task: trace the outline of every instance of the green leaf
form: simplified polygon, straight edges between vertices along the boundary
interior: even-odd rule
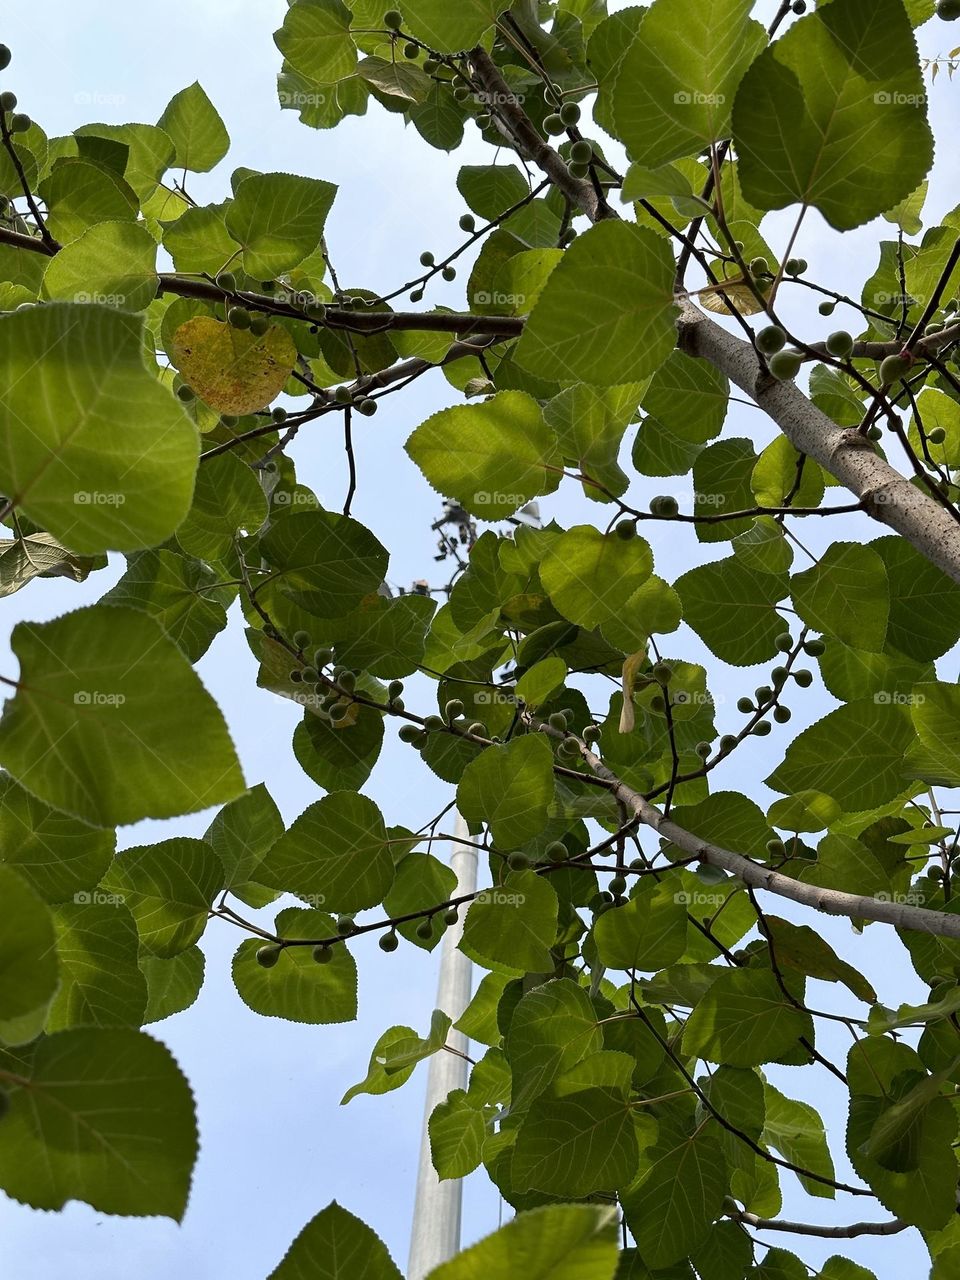
[[[778,507],[782,506],[788,495],[792,494],[792,505],[815,507],[822,501],[825,489],[822,470],[808,457],[804,458],[802,469],[798,470],[801,455],[784,435],[778,435],[761,453],[751,479],[751,484],[757,504]],[[858,424],[863,413],[860,409],[855,420]]]
[[[617,1231],[617,1210],[609,1205],[551,1205],[520,1214],[498,1231],[432,1271],[426,1280],[516,1280],[517,1275],[529,1280],[613,1280],[618,1258]]]
[[[49,908],[20,875],[8,866],[0,864],[0,1044],[3,1040],[3,1022],[20,1019],[46,1007],[55,995],[58,983],[58,966],[53,920]]]
[[[562,534],[548,551],[541,564],[541,580],[557,609],[571,621],[588,628],[617,622],[623,613],[628,600],[650,577],[653,567],[653,557],[649,544],[639,536],[624,540],[613,534],[603,534],[591,525],[578,525]]]
[[[553,271],[528,320],[517,349],[517,363],[538,377],[565,382],[582,381],[599,387],[639,381],[655,371],[675,347],[674,258],[667,245],[654,233],[629,223],[604,220],[576,239]]]
[[[697,456],[693,468],[696,509],[707,514],[729,515],[738,510],[750,509],[754,504],[751,480],[757,461],[751,440],[742,438],[731,438],[712,444]],[[697,539],[702,543],[727,541],[740,534],[746,533],[754,524],[753,518],[747,517],[741,519],[696,525]]]
[[[281,173],[254,174],[240,182],[226,213],[226,229],[243,248],[243,264],[245,272],[259,279],[268,279],[297,267],[320,243],[326,218],[337,191],[337,187],[326,181]]]
[[[211,458],[199,467],[192,505],[176,532],[177,543],[189,554],[207,560],[216,560],[227,556],[238,531],[257,532],[267,516],[267,499],[251,468],[230,453]]]
[[[465,1177],[479,1167],[487,1127],[482,1112],[475,1107],[463,1090],[454,1090],[431,1113],[428,1124],[432,1163],[440,1180]]]
[[[889,590],[886,569],[879,555],[871,547],[859,543],[845,542],[831,545],[812,568],[793,576],[791,590],[796,610],[806,625],[860,649],[875,652],[883,648],[886,636],[889,611]]]
[[[860,999],[871,1004],[877,1002],[877,996],[871,984],[861,972],[840,958],[829,944],[813,929],[805,925],[797,925],[774,915],[766,915],[766,925],[779,965],[823,981],[841,982]]]
[[[43,279],[43,296],[47,299],[78,303],[95,303],[133,312],[145,310],[156,297],[158,281],[156,267],[157,245],[154,239],[140,224],[123,221],[104,221],[86,230],[79,238],[64,246],[50,262]]]
[[[800,1036],[812,1039],[812,1025],[810,1017],[794,1006],[782,992],[773,973],[749,969],[723,970],[689,1016],[683,1036],[683,1052],[706,1061],[748,1067],[775,1060],[793,1051]]]
[[[598,1052],[603,1046],[603,1033],[586,991],[570,979],[559,979],[536,987],[522,997],[513,1014],[506,1037],[505,1051],[513,1073],[513,1111],[518,1112],[534,1098],[545,1091],[557,1077],[569,1071],[585,1058]]]
[[[511,740],[508,744],[489,747],[467,765],[457,791],[458,811],[470,822],[485,822],[490,826],[494,841],[502,849],[516,848],[538,834],[546,825],[549,805],[553,798],[553,754],[549,743],[543,735],[529,735]]]
[[[47,1036],[21,1052],[0,1053],[0,1068],[25,1082],[10,1084],[11,1109],[0,1130],[0,1186],[13,1198],[38,1209],[60,1209],[70,1200],[82,1200],[100,1212],[140,1216],[162,1215],[180,1221],[185,1210],[192,1169],[198,1151],[192,1092],[166,1046],[135,1030],[83,1028]]]
[[[17,695],[5,704],[0,727],[0,763],[42,800],[99,826],[191,813],[234,798],[244,787],[240,766],[219,710],[182,654],[148,615],[124,607],[92,606],[44,624],[20,623],[14,630],[11,645],[21,664]]]
[[[311,946],[286,946],[274,968],[265,969],[256,961],[256,954],[263,942],[258,938],[249,938],[241,944],[233,959],[233,978],[240,997],[249,1008],[262,1015],[315,1025],[351,1021],[357,1015],[357,974],[355,961],[344,944],[334,945],[332,960],[320,965],[313,959]],[[277,937],[311,940],[334,936],[336,932],[334,919],[319,910],[292,908],[282,911],[277,917],[275,926]]]
[[[872,220],[912,193],[926,175],[933,158],[932,138],[926,121],[925,96],[913,33],[901,0],[847,0],[841,4],[824,4],[795,24],[755,60],[742,79],[733,108],[733,132],[743,193],[757,208],[779,209],[796,202],[817,207],[832,226],[843,231]]]
[[[147,1001],[147,983],[138,963],[139,939],[134,919],[122,901],[109,901],[112,895],[103,890],[87,895],[79,894],[76,902],[60,906],[55,912],[57,956],[60,968],[61,984],[48,1015],[46,1030],[52,1032],[79,1026],[117,1027],[124,1026],[139,1028],[143,1022]]]
[[[14,498],[28,516],[76,552],[93,553],[109,549],[132,550],[154,545],[170,536],[189,508],[198,456],[198,433],[177,400],[148,373],[144,363],[141,319],[109,307],[55,304],[13,313],[0,319],[0,478],[0,489]]]
[[[404,20],[403,29],[425,43],[429,48],[441,53],[453,53],[471,48],[481,42],[482,38],[495,21],[503,5],[501,0],[458,0],[457,5],[450,5],[447,0],[404,0],[403,12]]]
[[[381,813],[372,800],[350,791],[338,791],[324,797],[305,810],[270,850],[258,868],[258,878],[272,887],[299,895],[317,905],[341,912],[358,910],[380,904],[395,879],[394,860]]]
[[[340,0],[297,0],[288,7],[282,27],[274,33],[274,41],[292,69],[318,84],[332,84],[351,75],[357,66],[357,52],[350,34],[351,12]]]
[[[205,841],[184,837],[176,837],[157,844],[128,849],[119,854],[101,883],[102,892],[114,896],[133,913],[144,949],[151,954],[169,958],[193,946],[203,934],[214,898],[224,887],[224,871],[215,853]]]
[[[383,1243],[372,1230],[334,1201],[308,1223],[298,1236],[277,1268],[271,1273],[267,1280],[403,1280]]]
[[[100,829],[50,807],[21,786],[7,774],[0,777],[0,862],[13,867],[42,898],[52,903],[65,902],[82,890],[90,890],[98,883],[111,862],[117,836],[112,829]]]
[[[63,547],[50,534],[39,532],[9,540],[0,538],[0,599],[11,595],[22,589],[37,577],[67,577],[76,582],[83,582],[92,570],[105,567],[105,557],[80,557]]]
[[[364,597],[380,587],[387,569],[388,554],[378,540],[365,527],[349,517],[322,511],[305,511],[286,515],[272,523],[260,544],[261,551],[272,567],[281,592],[303,608],[322,617],[339,617],[356,607]]]
[[[506,975],[491,972],[483,976],[469,1004],[454,1026],[466,1036],[468,1040],[494,1047],[499,1046],[502,1037],[497,1019],[499,1003],[510,980]]]
[[[330,722],[319,716],[308,713],[294,731],[293,748],[295,756],[307,775],[319,786],[328,791],[358,790],[365,784],[380,754],[384,736],[384,717],[376,709],[360,705],[357,709],[356,719],[350,717],[338,722]]]
[[[387,1072],[385,1063],[391,1051],[416,1039],[416,1032],[408,1026],[394,1026],[385,1031],[378,1039],[371,1054],[367,1075],[364,1080],[353,1086],[343,1095],[340,1105],[346,1105],[355,1097],[363,1094],[380,1095],[394,1090],[402,1086],[413,1072],[417,1064],[412,1062],[398,1069]]]
[[[406,450],[433,488],[446,497],[454,498],[469,512],[485,520],[495,521],[511,514],[533,497],[553,491],[559,485],[561,460],[553,430],[545,421],[541,408],[531,396],[519,391],[501,391],[483,402],[440,410],[417,427],[406,443]]]
[[[788,1098],[768,1083],[764,1082],[765,1117],[762,1139],[763,1143],[774,1148],[791,1163],[830,1179],[835,1177],[834,1167],[827,1143],[823,1121],[817,1111],[809,1104]],[[833,1199],[835,1194],[833,1187],[798,1174],[801,1184],[808,1195]]]
[[[660,1156],[638,1184],[624,1196],[624,1214],[645,1260],[655,1267],[667,1266],[682,1259],[705,1235],[709,1223],[719,1215],[727,1185],[725,1164],[720,1143],[708,1134],[698,1133]]]
[[[903,538],[891,535],[875,541],[869,545],[879,553],[886,566],[890,592],[890,614],[887,633],[887,645],[896,652],[916,661],[931,661],[945,654],[960,638],[960,587]]]
[[[214,275],[238,252],[239,246],[226,229],[225,215],[227,202],[220,204],[190,207],[175,221],[163,225],[163,246],[172,257],[177,272],[207,272]]]
[[[205,961],[203,952],[196,946],[170,959],[141,955],[140,966],[147,984],[148,998],[143,1020],[144,1024],[160,1021],[190,1007],[198,997],[204,979]]]
[[[602,390],[579,384],[567,388],[548,402],[544,409],[545,420],[557,433],[561,453],[587,477],[583,484],[585,496],[597,501],[609,501],[608,495],[588,480],[595,481],[610,493],[618,496],[626,491],[630,481],[617,462],[625,429],[633,417],[644,385],[634,383]]]
[[[218,577],[198,560],[185,558],[167,549],[137,553],[129,558],[127,570],[114,587],[101,598],[100,603],[126,605],[142,610],[155,619],[169,638],[174,641],[191,663],[196,663],[227,624],[226,610],[232,602],[235,593],[232,588],[218,585]]]
[[[669,880],[655,885],[647,878],[625,905],[604,912],[596,921],[593,932],[598,955],[603,964],[609,968],[653,971],[678,961],[686,950],[687,934],[687,914],[682,895]]]
[[[906,776],[920,778],[931,783],[949,786],[960,786],[960,686],[938,682],[922,684],[908,699],[910,714],[919,739],[910,745],[906,758]]]
[[[776,653],[776,639],[785,631],[785,624],[774,606],[788,593],[787,574],[757,570],[740,555],[690,569],[676,581],[675,587],[682,601],[684,619],[719,658],[736,666],[752,665],[774,657]]]
[[[915,735],[905,708],[883,700],[863,699],[838,708],[800,733],[789,746],[784,760],[766,781],[766,785],[784,793],[806,790],[822,791],[851,812],[870,809],[894,798],[904,787],[904,754]]]
[[[63,157],[55,163],[50,174],[39,183],[38,190],[47,206],[45,222],[50,233],[65,246],[81,237],[88,229],[104,223],[120,220],[135,221],[138,211],[138,203],[133,191],[116,173],[101,164],[77,157]]]
[[[613,1089],[596,1087],[569,1094],[560,1098],[541,1097],[534,1101],[522,1124],[515,1144],[511,1170],[511,1183],[517,1191],[535,1190],[572,1199],[598,1192],[618,1189],[632,1180],[636,1171],[638,1151],[632,1113],[622,1094]]]
[[[460,950],[485,968],[507,973],[544,972],[552,967],[549,950],[557,935],[558,897],[545,878],[531,871],[510,873],[502,886],[484,891],[473,901],[466,916]]]
[[[208,172],[227,154],[230,143],[229,135],[216,109],[197,81],[171,98],[157,124],[175,145],[174,167],[196,172]]]
[[[455,872],[431,854],[412,852],[401,859],[396,868],[396,878],[383,900],[384,909],[391,918],[426,910],[450,899],[456,892],[457,880]],[[410,920],[397,925],[397,931],[409,942],[431,952],[444,936],[444,930],[437,926],[429,939],[420,938],[416,933],[420,920]]]
[[[716,0],[706,7],[697,0],[655,0],[646,14],[637,35],[625,53],[613,88],[612,105],[616,130],[635,162],[656,168],[680,157],[698,153],[711,143],[727,137],[734,96],[743,74],[767,42],[761,25],[750,18],[753,0]]]

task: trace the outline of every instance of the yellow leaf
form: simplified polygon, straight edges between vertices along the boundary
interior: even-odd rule
[[[206,404],[222,413],[241,415],[253,412],[269,405],[282,390],[297,358],[297,350],[288,332],[281,325],[274,325],[262,336],[256,337],[248,330],[237,329],[210,316],[199,316],[185,322],[174,332],[171,350],[172,358],[184,380]]]
[[[641,650],[627,657],[623,665],[622,674],[622,686],[623,700],[618,732],[622,734],[632,732],[635,724],[635,713],[633,699],[634,686],[637,674],[646,659],[646,650]]]
[[[743,276],[736,279],[719,283],[715,286],[709,286],[699,291],[697,295],[702,306],[708,311],[718,314],[731,315],[730,310],[724,299],[728,299],[740,315],[754,315],[763,310],[750,288],[744,281]]]

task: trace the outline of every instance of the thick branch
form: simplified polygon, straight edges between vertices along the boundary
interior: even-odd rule
[[[728,1209],[726,1216],[737,1222],[757,1230],[770,1230],[829,1239],[849,1239],[866,1235],[887,1236],[899,1234],[911,1225],[899,1219],[894,1219],[882,1222],[859,1222],[846,1225],[822,1225],[763,1218],[751,1213]]]

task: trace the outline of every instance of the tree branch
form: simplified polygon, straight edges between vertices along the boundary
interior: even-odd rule
[[[748,1212],[736,1210],[725,1210],[725,1215],[732,1220],[757,1230],[770,1230],[829,1239],[849,1239],[865,1235],[882,1236],[895,1235],[909,1228],[910,1224],[898,1219],[881,1222],[859,1222],[846,1225],[822,1225],[763,1218]]]

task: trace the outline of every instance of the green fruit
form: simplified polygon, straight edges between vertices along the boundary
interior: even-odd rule
[[[251,319],[250,328],[251,333],[257,337],[262,337],[266,335],[271,325],[269,318],[258,314]]]
[[[456,907],[452,907],[443,913],[443,923],[448,927],[457,923],[459,918],[458,910]]]
[[[809,656],[814,657],[819,657],[826,651],[826,643],[821,638],[814,638],[804,642],[803,647],[804,652]]]
[[[421,731],[415,724],[405,724],[400,728],[398,736],[402,742],[409,744],[413,744],[415,740],[419,738]]]
[[[674,673],[671,665],[666,662],[658,662],[654,665],[652,673],[655,680],[662,685],[667,685],[672,678]]]
[[[575,126],[579,121],[581,117],[581,109],[576,103],[570,102],[565,102],[561,108],[559,114],[562,121],[565,126],[570,127]]]
[[[802,258],[789,258],[785,265],[785,270],[787,274],[795,277],[800,275],[807,269],[807,263]]]
[[[658,495],[651,500],[649,506],[651,513],[657,516],[669,518],[675,517],[679,511],[679,506],[676,499],[671,495]]]
[[[781,327],[773,325],[760,330],[756,337],[756,346],[761,353],[766,356],[774,355],[784,347],[786,340],[786,335]]]
[[[791,718],[792,713],[788,707],[780,705],[774,709],[773,716],[774,720],[780,724],[787,723]]]
[[[709,742],[701,741],[696,744],[695,749],[696,754],[703,760],[708,759],[711,753],[711,746]]]
[[[259,948],[256,953],[256,959],[258,964],[264,968],[273,968],[277,963],[283,948],[277,944],[268,944]]]
[[[333,948],[325,944],[321,944],[313,948],[312,956],[314,961],[318,964],[324,965],[333,960]]]
[[[429,251],[424,251],[420,256],[420,264],[426,267],[432,267],[435,263],[435,255]]]
[[[313,664],[317,669],[321,669],[327,666],[331,661],[333,657],[332,651],[327,648],[318,648],[313,655]]]
[[[449,265],[442,269],[441,273],[443,280],[450,282],[454,280],[457,274],[456,270],[453,266]]]
[[[531,864],[531,860],[527,854],[518,851],[510,854],[507,859],[508,866],[514,871],[520,871],[528,869]]]
[[[306,309],[307,317],[315,321],[320,322],[325,321],[327,310],[326,305],[319,302],[313,302]]]
[[[560,114],[555,113],[549,115],[544,119],[543,126],[546,133],[550,136],[558,136],[565,132],[566,127]]]
[[[393,701],[401,696],[405,687],[402,682],[398,680],[394,680],[389,683],[388,688],[388,697],[390,701]]]
[[[633,538],[637,532],[635,520],[628,518],[618,522],[614,530],[615,534],[622,540],[627,541]]]
[[[251,324],[251,317],[248,311],[242,307],[235,306],[230,308],[227,313],[227,321],[230,326],[240,330],[249,329]]]
[[[12,56],[11,52],[8,46],[0,44],[0,70],[4,70],[10,63]]]
[[[732,735],[725,735],[720,738],[719,747],[720,752],[724,754],[732,750],[737,744],[737,738]]]
[[[477,736],[484,737],[486,734],[486,726],[480,722],[473,722],[468,727],[466,731],[468,735],[473,737]]]
[[[298,650],[302,651],[310,644],[311,638],[308,632],[299,629],[292,637],[294,645]]]
[[[11,134],[26,133],[31,127],[32,121],[29,115],[22,113],[17,113],[12,116],[9,123],[9,131]]]
[[[846,331],[841,330],[830,334],[827,339],[825,345],[828,353],[836,357],[846,359],[853,353],[854,341],[852,335]]]
[[[936,16],[945,21],[953,21],[960,18],[960,0],[938,0],[936,11]]]
[[[489,112],[481,112],[475,119],[477,126],[482,130],[487,129],[493,120]]]
[[[664,712],[666,708],[666,704],[664,698],[659,695],[655,695],[651,700],[650,707],[654,712],[660,714]]]
[[[399,940],[396,932],[392,931],[380,937],[379,942],[379,946],[381,950],[388,953],[396,951],[399,945]]]
[[[464,703],[459,699],[450,699],[446,704],[444,710],[444,715],[448,722],[456,720],[464,714]]]
[[[439,68],[441,64],[436,58],[429,57],[424,61],[423,68],[424,72],[429,75],[433,75]]]
[[[439,715],[430,715],[424,720],[423,729],[429,732],[435,732],[445,730],[447,726],[444,720]]]
[[[432,920],[428,918],[422,921],[416,928],[416,936],[423,940],[428,940],[432,939],[434,932]]]
[[[743,714],[747,714],[751,713],[755,710],[755,706],[752,700],[746,697],[738,698],[737,709]]]
[[[378,410],[378,406],[377,401],[371,398],[362,398],[355,405],[357,412],[364,416],[373,416]]]
[[[881,427],[876,426],[871,426],[866,433],[867,439],[874,441],[878,441],[882,439],[883,432]]]
[[[580,164],[589,164],[593,157],[593,146],[589,141],[583,140],[578,140],[573,143],[570,148],[570,158],[573,163]]]
[[[190,403],[196,399],[196,394],[190,386],[185,384],[177,388],[176,395],[183,403]]]
[[[597,741],[601,735],[601,730],[599,725],[591,724],[584,727],[582,733],[582,737],[585,742],[589,744]]]
[[[618,874],[612,877],[608,883],[608,891],[616,896],[622,895],[625,891],[627,887],[627,881],[623,876]]]
[[[232,292],[236,290],[237,286],[237,280],[234,274],[228,271],[221,271],[216,277],[216,282],[219,288],[225,292]]]
[[[566,718],[561,712],[556,712],[549,715],[548,720],[550,727],[560,732],[566,732],[567,728],[567,723]]]
[[[768,854],[773,857],[783,857],[786,853],[786,848],[782,840],[776,839],[772,839],[767,842],[765,847]]]
[[[927,438],[930,443],[937,444],[941,444],[945,440],[946,434],[944,428],[940,427],[935,427],[927,433]]]
[[[406,44],[403,51],[405,56],[409,59],[416,59],[419,55],[419,46],[411,42]]]
[[[771,683],[775,689],[781,688],[786,681],[789,675],[787,668],[783,666],[777,666],[771,672]]]
[[[767,721],[759,721],[753,728],[752,732],[758,736],[768,736],[772,730],[771,724]]]
[[[456,102],[463,105],[472,97],[471,90],[465,86],[458,86],[454,91],[454,97]]]
[[[12,112],[15,108],[17,104],[17,96],[11,91],[5,91],[0,96],[0,110],[7,112]]]
[[[385,12],[383,18],[384,26],[390,30],[398,30],[402,27],[403,19],[402,15],[398,10],[392,9]]]
[[[412,290],[409,296],[410,300],[415,303],[421,301],[424,296],[424,291],[421,289]]]
[[[802,365],[802,357],[800,353],[790,350],[783,350],[771,356],[768,365],[771,375],[780,380],[793,380],[799,372]]]
[[[793,673],[797,685],[802,688],[807,688],[813,683],[813,673],[806,669],[799,669]]]
[[[574,162],[568,165],[568,171],[571,177],[575,179],[585,179],[589,171],[588,165]]]
[[[272,421],[279,425],[286,421],[288,414],[287,410],[281,406],[277,406],[271,412]]]
[[[799,16],[804,14],[807,9],[807,0],[794,0],[792,7],[792,11]]]
[[[824,316],[831,316],[835,310],[836,304],[837,303],[827,300],[820,302],[818,309],[819,313]]]
[[[461,230],[468,233],[474,232],[476,227],[476,221],[472,214],[467,213],[461,216],[458,224]]]
[[[767,273],[769,270],[768,260],[762,256],[758,256],[751,260],[749,264],[749,269],[751,274],[756,275]]]
[[[557,862],[566,861],[569,856],[566,846],[560,841],[553,841],[547,845],[544,851],[544,855],[550,862]]]
[[[344,671],[339,677],[337,682],[342,690],[348,693],[352,693],[356,687],[356,676],[354,672],[350,671]]]
[[[769,702],[773,695],[773,690],[768,686],[760,686],[755,691],[755,698],[758,706],[761,706]]]
[[[558,241],[560,248],[565,247],[571,243],[578,237],[578,231],[571,226],[566,228],[561,234]]]
[[[290,671],[289,676],[290,681],[294,683],[299,683],[303,681],[303,674],[301,670],[297,668]]]
[[[337,933],[342,936],[352,935],[355,930],[354,916],[344,913],[338,916],[336,924]]]
[[[349,709],[347,705],[341,702],[338,702],[329,708],[329,718],[334,722],[338,723],[344,719],[348,714]]]
[[[780,652],[789,652],[793,645],[792,637],[787,631],[778,636],[775,642],[776,649]]]
[[[334,398],[337,403],[344,404],[348,404],[352,403],[353,397],[351,391],[345,386],[340,385],[336,388],[334,394]]]

